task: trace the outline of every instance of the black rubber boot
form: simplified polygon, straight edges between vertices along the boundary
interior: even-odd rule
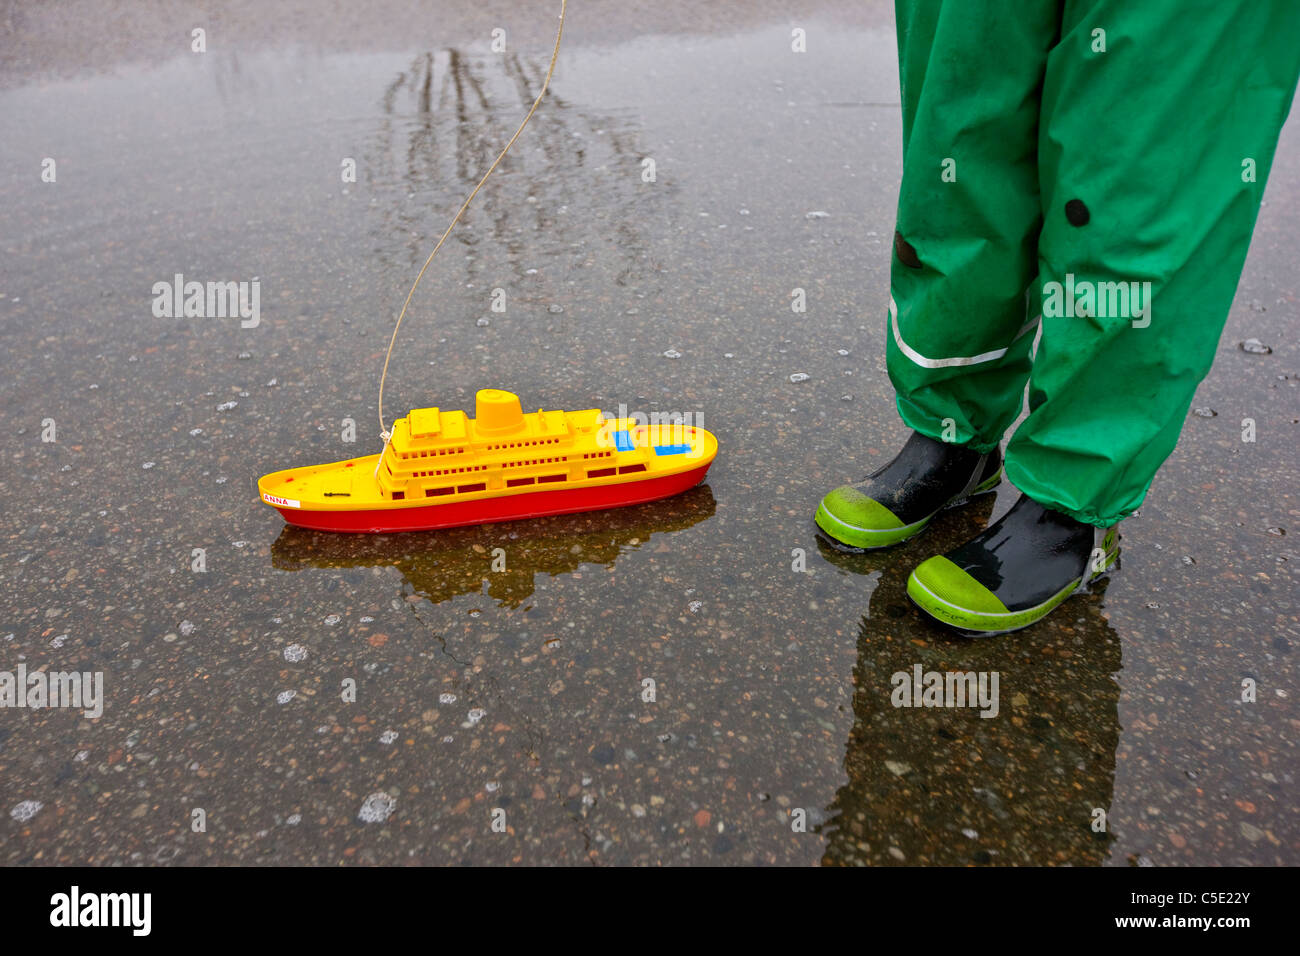
[[[985,636],[1017,630],[1040,620],[1072,594],[1119,566],[1118,525],[1101,529],[1048,509],[1023,494],[1010,511],[986,530],[945,555],[931,557],[913,571],[906,587],[913,602],[934,618],[969,636]]]
[[[883,548],[900,543],[919,533],[939,511],[962,503],[971,497],[994,490],[1001,480],[1002,468],[1000,448],[982,455],[963,446],[940,442],[914,431],[896,458],[857,484],[842,486],[827,494],[816,511],[815,522],[824,534],[841,547],[856,550]]]

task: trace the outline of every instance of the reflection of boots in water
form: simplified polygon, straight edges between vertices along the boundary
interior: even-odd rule
[[[976,643],[947,640],[934,631],[915,634],[907,614],[906,569],[897,561],[885,564],[859,630],[854,697],[855,722],[848,741],[844,765],[848,779],[827,811],[825,864],[938,864],[1098,865],[1107,859],[1110,839],[1105,827],[1112,795],[1118,736],[1118,686],[1112,675],[1120,668],[1120,640],[1100,615],[1090,613],[1073,630],[1033,629],[1014,640]],[[897,685],[913,679],[918,665],[923,673],[952,673],[997,674],[995,716],[981,717],[980,706],[916,706],[922,699],[895,706]],[[841,568],[871,558],[836,555]]]

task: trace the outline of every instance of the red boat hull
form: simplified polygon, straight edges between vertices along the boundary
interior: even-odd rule
[[[361,533],[384,533],[441,529],[627,506],[662,499],[682,492],[701,482],[709,468],[708,464],[696,469],[655,478],[588,487],[534,492],[461,502],[367,510],[322,511],[276,507],[289,524],[316,530]]]

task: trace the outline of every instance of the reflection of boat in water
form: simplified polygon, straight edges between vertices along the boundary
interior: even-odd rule
[[[523,413],[516,395],[494,388],[477,392],[476,418],[435,408],[417,409],[395,423],[382,454],[326,465],[293,468],[263,476],[258,483],[262,500],[276,508],[290,524],[321,530],[382,533],[410,530],[429,530],[634,505],[675,495],[701,482],[718,450],[715,437],[705,429],[683,425],[643,424],[633,419],[606,419],[598,409]]]
[[[645,504],[608,511],[555,516],[507,526],[455,528],[433,536],[343,536],[286,525],[271,549],[272,565],[279,570],[294,571],[310,568],[396,567],[418,594],[437,604],[462,594],[481,593],[486,582],[488,595],[504,607],[516,607],[533,593],[535,574],[546,573],[555,576],[575,571],[583,564],[611,565],[625,549],[641,547],[654,535],[683,530],[713,516],[716,506],[710,487],[700,485],[673,498],[670,502]],[[505,570],[493,571],[494,549],[503,549]]]

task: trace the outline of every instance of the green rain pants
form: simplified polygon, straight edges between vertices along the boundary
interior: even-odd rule
[[[896,0],[903,120],[903,166],[888,315],[887,364],[902,420],[918,433],[985,451],[995,448],[1020,412],[1027,382],[1029,412],[1006,447],[1006,473],[1016,487],[1043,505],[1094,525],[1109,526],[1138,509],[1159,466],[1173,450],[1197,385],[1209,370],[1239,278],[1279,134],[1300,74],[1300,0]]]

